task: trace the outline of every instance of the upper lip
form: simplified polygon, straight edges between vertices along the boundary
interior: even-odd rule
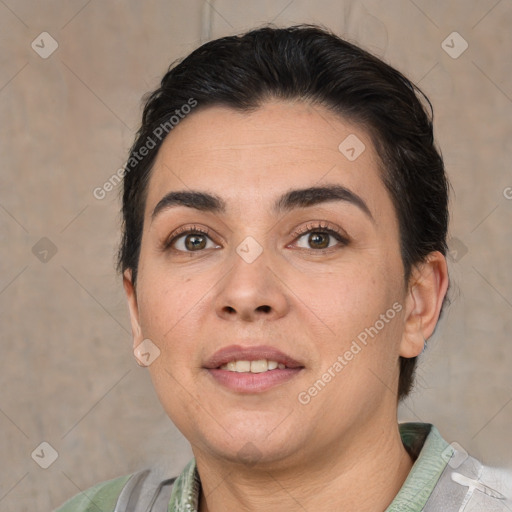
[[[273,347],[264,345],[245,347],[238,345],[232,345],[223,348],[214,353],[204,364],[204,368],[211,369],[215,369],[232,361],[238,361],[243,360],[252,361],[265,359],[281,363],[290,368],[300,368],[304,366],[301,363]]]

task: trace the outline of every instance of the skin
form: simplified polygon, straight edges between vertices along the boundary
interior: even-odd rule
[[[149,337],[161,353],[149,367],[154,386],[166,412],[192,445],[202,483],[200,511],[324,510],[326,503],[330,510],[384,511],[396,495],[414,463],[401,443],[397,421],[398,356],[413,357],[421,353],[425,339],[433,333],[448,284],[446,261],[441,253],[432,252],[426,262],[414,268],[410,282],[405,284],[396,212],[381,178],[380,162],[367,131],[316,105],[270,100],[250,114],[218,106],[195,111],[174,128],[159,150],[149,183],[136,290],[132,287],[130,270],[126,271],[123,280],[129,306],[135,347]],[[271,345],[301,362],[305,368],[291,380],[261,393],[237,393],[219,385],[202,365],[219,348],[231,345]],[[331,201],[275,215],[270,208],[276,198],[291,189],[328,184],[340,184],[360,196],[369,207],[373,220],[354,204],[344,201]],[[297,400],[299,393],[309,389],[365,329],[374,324],[396,302],[403,308],[306,406]],[[162,211],[151,221],[152,210],[167,192],[191,189],[217,194],[227,202],[226,214],[205,212],[179,205]],[[324,252],[296,230],[323,220],[349,237],[347,244],[328,236],[329,249]],[[193,226],[211,229],[204,249],[187,251],[184,234],[171,249],[161,246],[177,228]],[[367,147],[357,159],[351,162],[337,148],[349,134],[355,134]],[[235,250],[250,235],[263,248],[259,258],[248,264]]]

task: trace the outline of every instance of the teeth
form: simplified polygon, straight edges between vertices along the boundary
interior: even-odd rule
[[[252,373],[259,373],[266,372],[268,369],[268,364],[267,360],[257,360],[251,362],[251,368],[250,368]]]
[[[263,373],[269,370],[273,370],[277,368],[282,369],[286,367],[284,364],[275,361],[263,359],[262,360],[248,361],[246,360],[232,361],[219,367],[224,370],[239,372]]]
[[[235,371],[238,372],[249,372],[251,369],[251,362],[247,361],[236,361],[235,367]]]

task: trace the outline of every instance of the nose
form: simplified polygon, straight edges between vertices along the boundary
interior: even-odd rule
[[[288,289],[275,263],[270,256],[268,250],[263,250],[256,259],[246,258],[243,252],[233,254],[230,268],[225,277],[219,284],[219,290],[215,300],[215,307],[217,315],[225,320],[253,322],[260,319],[275,320],[285,315],[289,308]]]

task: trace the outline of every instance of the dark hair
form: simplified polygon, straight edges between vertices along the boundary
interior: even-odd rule
[[[163,78],[159,88],[148,96],[143,113],[142,122],[125,168],[122,212],[123,218],[123,236],[118,255],[118,270],[131,269],[134,286],[136,281],[148,184],[152,166],[161,143],[174,126],[193,105],[198,109],[213,105],[222,105],[241,111],[253,111],[270,99],[298,99],[324,106],[346,119],[361,124],[370,135],[382,162],[382,180],[390,194],[399,221],[401,253],[407,286],[413,265],[424,261],[430,252],[439,251],[445,256],[447,249],[446,239],[448,223],[448,183],[442,158],[435,146],[433,135],[433,112],[431,103],[421,90],[395,69],[369,53],[337,36],[324,27],[304,24],[281,29],[268,25],[240,35],[225,37],[205,43],[184,59],[173,64]],[[405,398],[412,388],[416,358],[400,358],[399,399]],[[430,114],[422,103],[423,99],[429,107]]]

